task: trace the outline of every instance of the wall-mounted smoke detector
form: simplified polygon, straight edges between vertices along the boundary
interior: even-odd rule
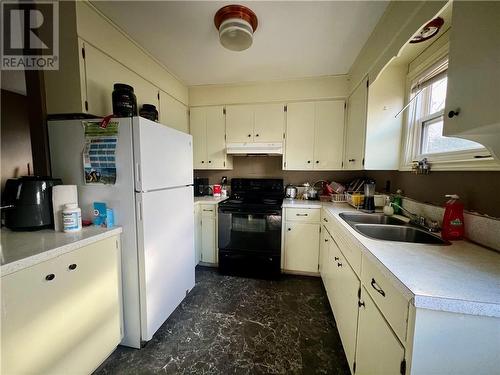
[[[242,51],[247,49],[252,45],[254,32],[257,28],[258,22],[257,17],[253,11],[245,6],[237,5],[228,5],[218,10],[214,17],[214,23],[219,32],[219,38],[222,45],[226,48],[233,51]]]
[[[443,19],[439,17],[437,17],[425,25],[410,41],[411,44],[423,42],[433,37],[437,34],[444,23]]]

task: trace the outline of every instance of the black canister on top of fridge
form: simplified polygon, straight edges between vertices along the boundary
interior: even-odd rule
[[[155,105],[150,104],[143,104],[139,112],[139,116],[143,117],[152,121],[158,121],[158,112]]]
[[[124,117],[137,116],[137,102],[133,87],[129,85],[121,83],[115,83],[113,87],[114,89],[112,94],[112,98],[113,114],[118,117]]]

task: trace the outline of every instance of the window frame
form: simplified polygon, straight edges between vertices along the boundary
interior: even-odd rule
[[[414,99],[404,112],[403,119],[402,145],[401,149],[400,166],[399,170],[404,171],[408,171],[412,170],[413,161],[425,159],[426,157],[431,164],[431,170],[440,170],[444,171],[457,170],[500,170],[500,164],[493,159],[490,153],[486,148],[452,151],[439,153],[421,154],[423,123],[432,119],[444,116],[444,109],[421,118],[417,121],[415,118],[415,112],[422,113],[421,100]],[[413,98],[412,93],[412,87],[418,78],[425,74],[425,72],[435,66],[448,57],[449,44],[447,43],[413,69],[408,72],[406,81],[405,100],[406,105]]]

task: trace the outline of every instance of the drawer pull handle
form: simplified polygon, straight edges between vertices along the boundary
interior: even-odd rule
[[[364,301],[358,300],[358,307],[365,307],[365,305]]]
[[[328,242],[328,239],[324,239],[324,242]]]
[[[337,265],[338,267],[342,267],[342,263],[338,262]]]
[[[291,231],[291,228],[288,228],[288,231]]]
[[[329,221],[325,218],[322,219],[326,222],[327,222]]]
[[[69,270],[75,270],[77,268],[77,264],[71,264],[68,266]]]
[[[297,212],[296,216],[308,216],[308,214],[307,213],[303,214],[298,214]]]
[[[213,210],[209,209],[203,209],[203,211],[208,212],[213,212]]]
[[[384,297],[385,297],[385,293],[383,289],[377,284],[374,278],[372,278],[371,282],[371,286]]]
[[[55,274],[50,274],[46,275],[45,279],[48,281],[53,281],[51,280],[55,279]]]
[[[336,261],[339,261],[339,257],[334,257],[335,262]]]

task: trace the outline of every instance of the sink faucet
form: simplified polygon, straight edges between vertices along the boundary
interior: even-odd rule
[[[407,215],[410,220],[410,223],[423,228],[431,232],[437,232],[441,230],[437,221],[429,220],[428,221],[425,217],[411,212],[405,208],[393,202],[389,202],[391,206],[396,207],[403,211]]]

